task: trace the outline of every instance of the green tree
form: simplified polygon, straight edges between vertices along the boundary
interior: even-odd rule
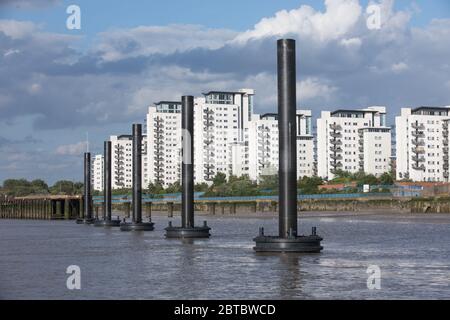
[[[323,179],[319,177],[315,176],[311,177],[304,176],[297,181],[297,188],[301,190],[299,191],[303,194],[315,194],[320,193],[319,186],[323,184]]]
[[[80,191],[75,187],[75,183],[71,181],[65,180],[61,180],[56,182],[55,183],[51,188],[50,186],[50,193],[56,195],[56,194],[61,195],[73,195],[78,193]]]
[[[380,183],[380,184],[385,185],[393,185],[394,183],[394,179],[392,173],[390,173],[386,172],[381,175],[379,179]]]
[[[222,185],[226,183],[227,182],[226,175],[224,173],[220,172],[218,172],[213,179],[213,185],[216,186]]]
[[[194,185],[194,191],[197,192],[205,192],[207,191],[209,187],[207,183],[198,183]]]
[[[150,182],[148,187],[148,191],[150,194],[154,194],[158,195],[159,194],[163,194],[165,192],[164,189],[163,185],[159,182],[155,182],[155,183]]]
[[[177,193],[181,192],[181,185],[179,181],[177,181],[173,183],[167,186],[167,188],[163,191],[166,193]]]
[[[261,191],[264,190],[271,190],[275,191],[278,190],[278,176],[277,174],[275,175],[270,175],[260,176],[259,188]]]

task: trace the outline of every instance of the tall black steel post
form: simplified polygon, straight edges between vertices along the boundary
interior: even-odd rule
[[[278,119],[279,141],[279,236],[284,239],[290,235],[297,235],[297,195],[296,172],[297,166],[296,155],[297,153],[296,146],[296,72],[295,41],[290,39],[278,41],[278,100]]]
[[[195,227],[194,222],[194,96],[182,96],[182,119],[181,123],[182,135],[182,202],[181,227],[173,227],[170,221],[169,225],[166,229],[166,238],[206,238],[210,236],[210,229],[205,221],[203,227]]]
[[[133,153],[132,160],[132,166],[133,186],[132,191],[133,195],[132,206],[132,216],[133,222],[138,223],[142,222],[142,124],[133,124],[132,131],[133,140],[132,149]]]
[[[103,220],[97,220],[94,224],[94,226],[106,226],[104,227],[120,226],[120,219],[112,220],[112,195],[111,188],[112,190],[111,181],[111,177],[112,155],[112,146],[110,141],[104,141],[104,149],[103,178]]]
[[[259,236],[254,239],[256,243],[254,250],[258,252],[319,252],[323,249],[320,243],[322,238],[316,235],[316,228],[314,227],[310,236],[297,236],[297,190],[296,181],[297,177],[296,146],[296,133],[297,129],[296,122],[296,57],[295,40],[289,39],[282,39],[277,41],[277,49],[278,95],[278,118],[279,140],[279,236],[264,236],[264,228],[260,228]]]
[[[154,224],[151,222],[142,222],[142,124],[133,124],[132,131],[133,143],[132,149],[133,153],[132,158],[132,166],[133,188],[132,211],[132,223],[127,223],[125,222],[121,223],[121,231],[152,231],[154,228]]]
[[[89,152],[85,152],[87,153],[84,153],[84,210],[85,214],[84,215],[85,217],[83,221],[86,224],[90,224],[94,223],[94,219],[92,215],[92,206],[91,183],[91,155]]]
[[[193,144],[194,122],[193,96],[182,96],[182,134],[183,132],[182,141],[182,228],[190,228],[194,226],[194,180],[193,159],[194,149]]]
[[[103,212],[103,216],[104,220],[111,221],[112,215],[112,209],[111,176],[111,157],[112,149],[110,141],[104,141],[104,170],[104,182],[103,189],[104,195]]]

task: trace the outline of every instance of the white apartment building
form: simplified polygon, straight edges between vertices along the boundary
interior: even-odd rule
[[[449,133],[450,106],[446,107],[420,107],[415,109],[407,108],[401,108],[401,115],[396,117],[396,137],[397,159],[396,175],[398,180],[407,179],[414,181],[439,181],[449,182]]]
[[[132,135],[121,135],[119,136],[111,136],[110,139],[112,146],[112,157],[111,168],[112,173],[111,178],[112,189],[132,188]],[[149,181],[149,176],[147,164],[147,140],[146,136],[143,136],[142,147],[142,180],[143,188],[147,188]]]
[[[103,191],[104,171],[104,159],[103,155],[95,155],[92,162],[92,169],[91,174],[92,184],[93,190],[102,192]]]
[[[252,113],[254,90],[250,89],[241,89],[233,92],[223,91],[211,91],[194,100],[194,174],[196,183],[211,182],[216,173],[221,172],[227,176],[248,174],[249,168],[248,143],[248,128]]]
[[[253,115],[252,120],[249,124],[248,144],[249,152],[249,175],[251,179],[259,181],[260,176],[278,174],[279,154],[278,115],[273,113],[261,115]],[[311,110],[297,110],[297,179],[306,176],[312,176],[314,172],[314,168],[313,163],[314,159],[313,152],[314,148],[313,141],[313,136],[311,130]]]
[[[148,155],[147,154],[148,182],[159,183],[166,187],[170,184],[181,181],[181,102],[169,101],[160,101],[153,106],[149,107],[147,117]]]
[[[354,110],[340,109],[333,112],[327,111],[322,111],[321,116],[317,121],[317,174],[321,177],[330,180],[334,178],[334,174],[336,170],[341,170],[353,173],[364,170],[367,174],[379,175],[390,170],[391,144],[391,137],[390,128],[386,126],[386,108],[381,106],[375,106],[364,109]]]

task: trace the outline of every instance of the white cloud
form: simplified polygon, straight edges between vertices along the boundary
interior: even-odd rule
[[[3,55],[4,57],[8,57],[8,56],[20,53],[20,50],[14,49],[9,49],[5,51]]]
[[[31,33],[37,29],[37,26],[33,23],[28,21],[6,20],[0,20],[0,32],[2,32],[7,36],[12,38],[13,39],[20,39],[31,34]]]
[[[249,40],[275,36],[281,36],[291,34],[310,38],[316,41],[323,42],[337,39],[348,33],[357,23],[363,12],[358,0],[325,0],[326,12],[315,11],[312,7],[303,4],[300,8],[289,11],[283,10],[276,13],[274,17],[268,18],[263,18],[260,22],[255,25],[253,29],[245,32],[236,37],[235,42],[240,43],[244,43]]]
[[[69,155],[74,156],[83,154],[86,150],[87,148],[87,143],[84,141],[73,144],[62,145],[58,146],[55,152],[58,155]]]
[[[400,73],[409,69],[409,67],[406,63],[402,62],[398,62],[400,63],[396,63],[391,66],[391,70],[395,73]]]
[[[201,48],[214,49],[219,48],[236,35],[235,31],[224,29],[212,29],[197,25],[169,25],[167,26],[141,26],[130,29],[118,29],[100,33],[99,36],[99,43],[95,49],[99,52],[105,61],[114,61],[126,58],[140,56],[145,56],[157,53],[166,55],[179,51],[185,51],[197,48]]]
[[[360,48],[362,44],[362,40],[360,38],[354,37],[356,38],[342,39],[340,43],[345,47],[352,49],[358,49]]]
[[[337,87],[331,85],[324,82],[317,78],[308,78],[305,80],[297,83],[297,93],[298,99],[302,105],[308,104],[308,100],[320,98],[323,102],[331,99],[333,94],[338,90]]]

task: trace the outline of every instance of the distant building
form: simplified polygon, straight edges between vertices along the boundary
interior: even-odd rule
[[[92,171],[91,175],[92,179],[92,184],[93,190],[102,192],[103,191],[104,171],[104,160],[103,155],[95,155],[92,162]]]
[[[254,90],[250,89],[242,89],[235,91],[212,91],[203,94],[203,97],[195,98],[194,127],[194,157],[195,161],[194,166],[195,183],[200,183],[204,182],[211,183],[214,176],[219,172],[223,173],[228,177],[232,175],[240,176],[249,172],[248,137],[248,128],[252,115]]]
[[[148,152],[147,159],[148,176],[146,186],[151,182],[162,184],[165,188],[169,185],[180,181],[181,173],[181,102],[175,101],[161,101],[148,108],[147,121]]]
[[[446,107],[420,107],[415,109],[407,108],[401,108],[401,115],[396,117],[396,176],[397,180],[401,180],[406,179],[414,181],[445,182],[449,182],[449,141],[448,137],[450,113],[449,115],[450,106]]]
[[[261,176],[277,174],[279,165],[279,152],[278,148],[279,144],[278,119],[278,115],[274,113],[260,115],[253,115],[252,119],[249,124],[248,144],[249,146],[249,175],[252,180],[259,180]],[[313,138],[311,131],[311,110],[297,110],[297,177],[310,176],[314,175]]]
[[[118,136],[111,136],[110,139],[112,146],[112,185],[112,189],[132,188],[132,135],[122,135]],[[142,172],[143,170],[142,182],[145,188],[148,184],[149,175],[148,177],[147,158],[147,140],[146,136],[143,136],[142,147]]]
[[[386,107],[375,106],[364,109],[352,110],[340,109],[333,112],[327,111],[322,111],[321,116],[317,121],[317,170],[319,176],[329,180],[333,179],[337,170],[347,171],[353,173],[363,171],[368,174],[373,174],[378,176],[390,170],[391,144],[391,139],[390,128],[386,126]]]

